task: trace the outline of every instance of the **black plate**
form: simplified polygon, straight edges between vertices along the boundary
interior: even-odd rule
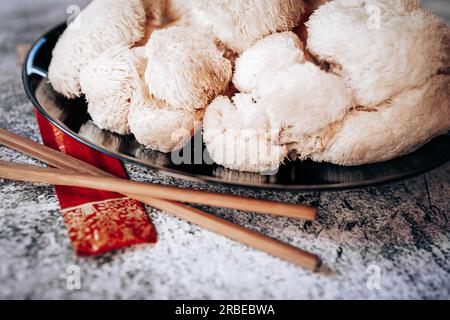
[[[232,171],[216,165],[201,164],[191,165],[184,164],[178,165],[173,162],[170,155],[146,149],[131,136],[122,136],[101,130],[92,123],[86,110],[87,106],[83,99],[73,100],[68,100],[55,93],[45,79],[51,57],[51,53],[59,36],[65,28],[65,24],[58,26],[47,33],[34,44],[24,64],[23,71],[23,83],[28,96],[34,105],[44,116],[65,133],[79,141],[101,152],[121,160],[128,161],[161,171],[177,177],[191,180],[213,182],[261,188],[298,189],[332,189],[358,187],[393,181],[413,176],[425,172],[445,163],[450,160],[450,136],[438,137],[419,150],[406,156],[383,163],[353,167],[343,167],[330,164],[320,164],[309,161],[301,162],[289,162],[281,167],[277,174],[270,176]],[[201,144],[196,148],[205,148]]]

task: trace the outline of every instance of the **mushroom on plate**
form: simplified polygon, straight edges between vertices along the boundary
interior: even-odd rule
[[[229,0],[193,0],[194,19],[196,19],[197,24],[202,25],[203,29],[208,30],[229,48],[238,53],[242,52],[249,47],[262,38],[272,33],[292,30],[296,27],[304,11],[304,4],[302,0],[243,0],[239,1]]]
[[[146,47],[146,53],[149,61],[145,75],[145,80],[151,95],[158,99],[178,108],[183,108],[187,110],[196,110],[203,109],[218,95],[227,90],[232,76],[232,69],[230,61],[224,58],[211,39],[191,28],[183,27],[173,27],[154,32]]]
[[[280,135],[280,143],[287,145],[290,152],[295,152],[303,160],[308,158],[313,154],[320,152],[328,145],[328,133],[329,127],[333,127],[340,121],[344,119],[347,114],[354,106],[351,93],[345,85],[344,81],[340,77],[322,70],[313,63],[306,61],[302,63],[296,63],[270,76],[263,78],[256,89],[256,93],[264,103],[272,126],[282,128]]]
[[[277,170],[281,163],[288,154],[288,150],[286,146],[280,144],[279,139],[281,128],[273,128],[268,117],[266,110],[261,104],[257,102],[251,94],[237,94],[231,101],[229,97],[221,96],[217,97],[208,107],[206,111],[203,124],[204,140],[211,158],[217,163],[227,168],[240,171],[261,172],[268,172]]]
[[[417,0],[400,0],[393,2],[378,0],[336,0],[320,5],[308,22],[308,40],[305,55],[311,55],[312,59],[302,61],[301,54],[294,54],[303,47],[286,43],[275,46],[270,45],[281,35],[272,35],[262,40],[244,52],[237,62],[234,80],[237,87],[251,95],[253,102],[268,121],[262,126],[279,132],[276,146],[285,146],[290,155],[295,152],[301,159],[309,159],[350,166],[385,161],[412,152],[433,138],[447,132],[450,128],[450,28],[439,18],[420,8]],[[219,146],[225,142],[221,136],[208,133],[214,122],[225,123],[226,114],[235,115],[235,107],[223,103],[219,113],[216,103],[206,109],[205,120],[205,142],[213,158],[228,168],[243,168],[250,171],[264,171],[267,165],[263,162],[258,165],[248,165],[256,157],[242,152],[239,157],[229,157],[230,163],[223,162],[226,155],[219,153],[242,144],[242,134],[236,132],[234,140],[227,140],[226,149]],[[380,25],[370,23],[371,11],[380,14]],[[277,55],[289,56],[294,58],[276,63]],[[244,131],[253,128],[243,124],[240,129]]]
[[[93,0],[67,28],[58,41],[52,53],[52,59],[49,68],[48,77],[54,89],[59,93],[68,98],[81,97],[80,78],[81,69],[107,49],[120,43],[124,43],[131,46],[142,38],[146,21],[146,16],[142,0]]]
[[[145,46],[149,40],[154,31],[174,26],[192,26],[191,11],[192,6],[190,1],[182,0],[142,0],[146,11],[147,20],[144,29],[144,34],[140,41],[136,43],[136,46]]]
[[[122,134],[134,133],[139,142],[150,148],[164,152],[171,152],[184,145],[200,127],[199,122],[203,121],[204,141],[213,159],[225,167],[242,171],[264,172],[276,170],[288,156],[347,165],[356,165],[384,161],[410,152],[450,129],[450,27],[439,18],[422,9],[418,0],[245,0],[241,1],[223,0],[94,0],[68,27],[57,43],[49,69],[49,78],[55,90],[70,99],[85,94],[89,112],[98,127]],[[236,62],[233,76],[232,62]]]
[[[304,51],[303,45],[299,38],[292,32],[275,33],[259,41],[253,46],[246,50],[236,61],[236,68],[233,79],[233,83],[239,91],[249,93],[255,90],[257,86],[257,82],[264,76],[264,74],[269,72],[273,74],[287,66],[289,66],[296,62],[301,62],[305,61]]]
[[[131,109],[128,119],[131,130],[139,142],[150,148],[163,152],[171,152],[183,146],[201,125],[204,109],[216,96],[227,91],[232,75],[231,63],[223,57],[211,38],[190,28],[184,27],[171,27],[166,29],[155,31],[145,49],[148,61],[142,86],[131,100]]]
[[[80,85],[88,104],[88,111],[92,118],[95,124],[101,128],[117,133],[126,135],[130,133],[128,121],[128,114],[131,104],[131,100],[137,90],[141,84],[141,78],[146,67],[147,61],[143,48],[130,48],[122,43],[106,50],[99,56],[82,68],[80,76]]]
[[[410,88],[425,84],[429,79],[450,66],[450,41],[449,26],[441,19],[420,8],[420,1],[402,0],[395,1],[375,0],[368,1],[358,0],[336,0],[319,7],[307,23],[308,29],[308,40],[307,47],[318,59],[330,63],[336,72],[342,75],[348,84],[353,90],[358,104],[362,106],[375,106]],[[369,8],[377,8],[372,14]]]
[[[353,110],[334,128],[330,126],[328,134],[328,143],[322,152],[310,155],[312,160],[320,162],[324,161],[349,166],[380,162],[392,159],[409,153],[421,147],[433,138],[447,133],[450,129],[450,81],[448,75],[438,75],[428,81],[425,85],[416,87],[397,95],[384,106],[380,106],[376,111]]]
[[[192,137],[201,122],[202,113],[195,112],[194,110],[190,110],[175,108],[162,101],[150,96],[147,87],[143,86],[135,92],[128,116],[128,122],[132,131],[139,143],[151,149],[166,153],[172,152],[184,146]]]
[[[385,161],[414,151],[435,137],[446,133],[450,128],[450,28],[443,20],[420,8],[420,1],[412,0],[385,1],[381,0],[335,0],[320,6],[307,23],[309,36],[307,47],[317,58],[330,64],[333,71],[341,75],[354,96],[355,107],[336,128],[330,132],[331,138],[323,152],[312,156],[315,161],[326,161],[344,165],[355,165]]]
[[[297,152],[301,158],[306,158],[314,152],[320,151],[324,146],[320,135],[327,126],[343,119],[348,110],[352,108],[352,98],[342,79],[334,74],[328,73],[304,58],[303,46],[299,38],[292,32],[273,34],[261,40],[244,52],[237,62],[234,83],[248,94],[237,94],[231,101],[224,97],[217,98],[206,110],[204,121],[204,140],[213,160],[227,168],[247,171],[262,172],[276,170],[291,151]]]

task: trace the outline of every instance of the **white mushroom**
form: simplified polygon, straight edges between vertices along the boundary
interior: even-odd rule
[[[322,62],[329,63],[332,73],[327,73],[310,62],[280,63],[278,72],[267,63],[278,53],[269,45],[256,45],[243,54],[237,66],[235,82],[243,90],[250,91],[265,115],[271,128],[280,128],[279,145],[288,147],[288,151],[296,150],[301,159],[311,158],[316,161],[326,161],[342,165],[357,165],[388,160],[415,150],[436,136],[447,133],[450,127],[450,28],[438,18],[419,8],[417,1],[400,0],[395,2],[351,0],[337,0],[322,5],[317,9],[308,23],[309,31],[308,48]],[[378,27],[368,23],[369,6],[375,6],[380,14],[381,23]],[[238,161],[229,167],[250,169]],[[260,61],[251,63],[251,55],[265,57]],[[204,118],[211,117],[209,107]],[[284,44],[277,50],[287,50]],[[216,151],[213,155],[221,161]],[[258,46],[258,55],[253,53]],[[252,74],[257,76],[244,78]]]
[[[133,133],[139,142],[149,148],[169,153],[184,146],[203,122],[204,140],[212,159],[227,168],[243,171],[262,172],[275,172],[286,157],[296,152],[300,158],[346,165],[356,165],[388,160],[412,151],[450,129],[450,28],[446,23],[421,8],[419,0],[245,0],[239,1],[223,0],[94,0],[68,27],[56,45],[49,69],[49,78],[55,90],[68,98],[80,97],[84,92],[88,105],[88,110],[97,126],[121,134]],[[304,27],[295,29],[307,43],[307,49],[291,30],[311,14],[306,31]],[[235,86],[240,92],[231,99],[222,95],[226,95],[232,77]],[[230,53],[239,54],[233,78],[231,62],[223,56]],[[176,25],[162,30],[167,24]]]
[[[425,84],[428,80],[450,66],[450,33],[449,28],[444,21],[419,8],[419,1],[403,0],[394,1],[376,0],[336,0],[323,5],[313,14],[308,22],[308,49],[320,59],[331,63],[334,67],[335,71],[343,75],[349,86],[353,89],[357,103],[362,106],[375,106],[408,89]]]
[[[261,172],[272,171],[277,170],[288,152],[286,147],[279,144],[279,137],[281,128],[272,128],[265,112],[264,107],[257,103],[250,94],[240,94],[233,97],[233,102],[227,97],[221,96],[216,98],[208,107],[205,114],[203,126],[204,140],[211,158],[217,163],[227,168],[240,171]]]
[[[328,132],[329,142],[323,152],[311,156],[314,160],[331,162],[344,165],[356,165],[388,160],[415,150],[436,136],[446,133],[450,128],[450,29],[442,20],[419,8],[419,2],[403,0],[392,2],[377,0],[368,1],[350,0],[336,0],[321,6],[308,22],[309,32],[308,48],[322,59],[334,64],[354,92],[355,102],[358,106],[347,115],[344,120]],[[378,26],[374,21],[367,26],[367,10],[369,5],[381,14]]]
[[[255,90],[257,86],[257,82],[263,77],[265,73],[275,73],[297,62],[301,63],[305,61],[304,50],[303,45],[298,37],[293,32],[285,32],[281,33],[276,33],[259,40],[256,44],[245,51],[236,61],[236,69],[234,74],[233,83],[239,91],[249,93]]]
[[[215,100],[207,109],[205,115],[205,143],[214,161],[230,169],[261,172],[278,167],[288,152],[295,150],[301,158],[306,158],[313,153],[321,151],[326,146],[321,133],[328,126],[342,120],[353,105],[351,95],[340,77],[326,72],[310,62],[306,61],[302,50],[303,46],[299,38],[291,32],[269,35],[244,52],[238,61],[234,81],[239,89],[252,93],[247,95],[238,94],[233,99],[234,105],[224,98]],[[264,146],[262,155],[245,152],[244,147],[256,152],[253,145]],[[217,134],[213,134],[215,128],[226,128]]]
[[[258,40],[272,33],[291,30],[296,27],[304,11],[304,5],[302,0],[243,0],[239,1],[229,0],[194,0],[193,5],[194,17],[199,25],[203,25],[203,29],[208,29],[228,47],[239,53],[240,53],[252,45]]]
[[[132,45],[142,39],[146,16],[141,0],[93,0],[67,28],[56,45],[49,69],[48,77],[56,91],[68,98],[73,98],[81,96],[80,77],[81,69],[93,59],[112,46],[121,43]]]
[[[329,140],[325,149],[321,152],[311,156],[312,160],[330,162],[335,164],[351,166],[384,161],[413,152],[435,137],[445,134],[450,130],[450,80],[448,75],[439,75],[434,77],[424,85],[404,92],[395,97],[385,105],[374,111],[368,110],[355,110],[347,115],[343,121],[337,124],[335,128],[330,127],[328,134]]]
[[[128,117],[129,124],[132,132],[140,143],[151,149],[167,153],[181,148],[189,141],[195,132],[198,123],[200,124],[199,114],[194,111],[191,111],[175,108],[162,101],[152,98],[148,93],[146,88],[142,87],[132,99],[132,105]]]
[[[192,12],[192,5],[191,1],[181,0],[158,0],[154,1],[150,0],[143,0],[146,7],[147,15],[147,22],[144,31],[144,35],[138,43],[136,43],[136,46],[146,46],[153,33],[158,30],[176,26],[183,27],[196,28],[196,32],[205,33],[199,26],[193,23]]]
[[[327,128],[342,120],[352,107],[352,99],[342,80],[337,76],[325,72],[308,61],[302,64],[297,63],[277,73],[267,74],[258,84],[257,90],[252,94],[238,94],[233,99],[234,105],[225,97],[217,98],[206,110],[204,121],[204,140],[213,160],[218,163],[230,169],[259,172],[270,170],[276,170],[290,151],[295,151],[302,160],[324,149],[328,140]]]
[[[149,148],[164,152],[171,152],[185,145],[196,131],[197,127],[201,127],[201,121],[203,117],[203,109],[219,94],[225,92],[228,88],[232,73],[231,63],[223,57],[211,38],[190,28],[182,27],[171,27],[171,28],[155,31],[147,45],[145,50],[148,63],[145,73],[145,88],[140,89],[131,101],[131,108],[128,118],[131,130],[139,142]]]
[[[327,141],[322,135],[325,128],[342,120],[353,106],[352,97],[343,80],[338,76],[325,72],[311,62],[306,62],[302,64],[297,63],[288,68],[270,76],[263,78],[256,91],[261,100],[266,107],[270,122],[273,127],[282,127],[283,131],[280,138],[282,144],[288,144],[290,150],[295,150],[302,159],[309,157],[312,153],[322,150],[326,145]]]
[[[189,111],[203,109],[218,95],[226,91],[232,76],[231,62],[224,58],[211,39],[189,28],[179,27],[172,27],[167,29],[155,31],[146,47],[147,55],[149,62],[145,75],[145,79],[151,94],[156,98],[178,108],[183,108]]]
[[[80,85],[88,103],[88,111],[96,125],[101,128],[120,134],[130,134],[130,129],[128,123],[128,114],[130,107],[131,99],[134,95],[136,90],[141,84],[141,77],[147,61],[141,49],[131,49],[126,45],[120,44],[106,50],[97,58],[93,60],[86,66],[82,68],[80,76]]]

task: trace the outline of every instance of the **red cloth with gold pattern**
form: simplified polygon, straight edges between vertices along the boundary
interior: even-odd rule
[[[61,207],[65,223],[76,254],[80,256],[92,256],[133,245],[148,243],[155,244],[157,239],[156,231],[141,203],[117,193],[95,190],[61,186],[55,186],[56,191]],[[49,147],[79,159],[121,178],[127,178],[125,171],[119,161],[92,149],[71,138],[58,129],[36,111],[36,115],[44,144]]]

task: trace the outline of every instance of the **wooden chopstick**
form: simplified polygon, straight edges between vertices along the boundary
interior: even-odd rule
[[[129,193],[141,196],[148,196],[161,199],[206,205],[259,213],[268,214],[293,218],[311,220],[316,220],[317,209],[308,206],[282,203],[278,202],[246,198],[236,196],[213,193],[151,184],[141,183],[113,177],[107,177],[97,172],[95,177],[89,175],[70,172],[66,173],[55,170],[29,167],[22,168],[11,165],[11,169],[18,173],[22,170],[28,170],[28,174],[22,177],[28,179],[27,182],[47,183],[49,184],[91,188],[123,193]],[[14,177],[5,170],[3,178],[15,179],[22,176]],[[8,167],[8,163],[3,163],[3,167]],[[82,165],[78,161],[77,165]]]
[[[293,263],[316,272],[321,260],[317,256],[245,228],[201,211],[184,204],[150,197],[130,196],[153,207],[171,214],[176,217],[212,231],[256,249]],[[69,172],[77,172],[99,176],[112,177],[112,175],[82,161],[4,130],[0,128],[0,144],[1,144],[33,157],[57,168],[65,170]]]
[[[101,177],[71,173],[64,170],[39,167],[30,165],[11,163],[0,161],[0,178],[28,182],[89,188],[124,193],[129,193],[137,195],[132,197],[143,202],[152,194],[152,189],[146,191],[143,184],[135,183],[130,183],[126,180],[117,178]],[[260,250],[262,250],[315,271],[318,265],[318,258],[314,255],[298,250],[298,249],[274,240],[269,239],[258,233],[249,234],[249,230],[242,228],[220,219],[210,216],[208,221],[204,220],[206,214],[196,210],[196,215],[192,216],[193,208],[182,207],[177,203],[170,203],[164,204],[164,200],[158,199],[152,199],[150,202],[152,206],[159,202],[164,205],[166,210],[168,206],[173,207],[172,211],[179,210],[178,216],[182,216],[184,220],[189,216],[191,222],[198,224],[203,223],[202,225],[209,229],[225,235],[234,240],[242,240],[243,237],[247,237],[244,243]]]
[[[313,220],[312,215],[313,211],[305,210],[303,206],[300,206],[269,201],[238,197],[213,193],[152,184],[142,183],[119,178],[98,176],[69,172],[60,169],[44,168],[31,165],[18,164],[0,161],[0,177],[7,179],[18,180],[26,182],[51,184],[56,185],[78,187],[116,192],[122,194],[127,193],[140,196],[146,196],[161,199],[212,206],[262,213],[294,218],[300,218]]]

